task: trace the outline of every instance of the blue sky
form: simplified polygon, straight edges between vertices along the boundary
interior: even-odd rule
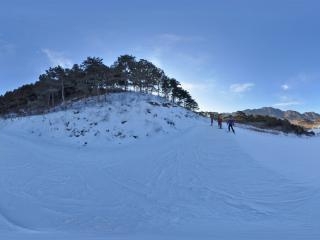
[[[202,110],[219,111],[232,111],[269,106],[285,109],[320,112],[320,2],[308,0],[265,0],[175,1],[163,0],[159,1],[139,0],[134,1],[72,0],[5,0],[1,2],[0,15],[0,95],[27,83],[35,82],[40,74],[50,67],[59,64],[67,67],[75,63],[80,63],[88,56],[102,57],[108,66],[121,54],[131,54],[139,58],[148,59],[164,70],[169,76],[177,79],[189,91],[199,104]]]

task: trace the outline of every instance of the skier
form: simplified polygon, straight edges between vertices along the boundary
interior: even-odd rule
[[[228,131],[230,132],[230,128],[235,135],[234,127],[233,129],[234,123],[235,121],[231,115],[230,115],[228,120],[227,123],[228,127]]]
[[[210,116],[211,122],[211,126],[213,126],[214,115],[211,111]]]
[[[222,119],[221,114],[219,114],[218,119],[218,126],[221,130],[222,126]]]

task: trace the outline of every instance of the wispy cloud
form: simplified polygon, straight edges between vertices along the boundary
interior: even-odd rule
[[[6,55],[15,53],[16,48],[14,44],[8,42],[2,39],[0,39],[0,54],[2,55]]]
[[[199,91],[203,91],[208,89],[209,88],[215,87],[213,83],[199,83],[185,82],[181,82],[182,87],[187,90],[190,91],[195,91],[195,90]]]
[[[309,73],[302,72],[288,79],[288,81],[291,85],[294,84],[305,84],[309,83],[318,82],[320,78],[320,74],[319,72],[315,72]]]
[[[274,107],[286,107],[298,105],[301,105],[302,103],[298,101],[292,101],[290,102],[281,102],[273,104]]]
[[[147,54],[146,59],[150,61],[158,67],[161,68],[163,68],[162,54],[160,49],[156,49],[156,47],[154,50]]]
[[[206,40],[203,37],[199,36],[187,36],[170,33],[164,33],[156,36],[156,39],[162,43],[163,44],[168,45],[172,45],[184,42],[198,42]]]
[[[251,90],[255,85],[254,83],[243,83],[241,84],[234,84],[230,85],[229,89],[230,89],[231,92],[238,93],[243,93]]]
[[[169,44],[174,44],[184,40],[185,38],[179,35],[168,33],[163,33],[165,34],[161,34],[157,36],[158,39],[163,42]]]
[[[68,68],[72,67],[72,61],[63,54],[65,53],[55,51],[48,49],[42,49],[42,51],[48,58],[50,62],[53,66],[59,66],[57,65],[64,67],[64,68]]]
[[[289,85],[285,84],[281,85],[281,88],[285,91],[286,91],[290,88]]]
[[[186,67],[191,67],[196,70],[202,67],[208,60],[208,56],[204,53],[197,52],[193,52],[190,46],[194,44],[199,45],[198,42],[206,40],[200,36],[191,36],[181,35],[173,33],[161,33],[163,34],[158,34],[151,37],[150,42],[144,46],[140,46],[136,48],[138,53],[145,56],[144,58],[151,61],[157,66],[164,69],[168,73],[168,69],[172,69],[183,66]],[[188,48],[183,48],[182,45],[188,45]]]
[[[300,105],[302,104],[302,102],[296,99],[289,96],[283,95],[284,96],[280,96],[280,101],[272,105],[275,107],[286,107]]]

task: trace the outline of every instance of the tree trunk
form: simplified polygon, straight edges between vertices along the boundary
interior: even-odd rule
[[[62,77],[61,84],[61,88],[62,102],[63,106],[65,104],[65,100],[64,85],[64,81]]]
[[[54,93],[52,93],[52,106],[53,108],[55,104],[54,99]]]

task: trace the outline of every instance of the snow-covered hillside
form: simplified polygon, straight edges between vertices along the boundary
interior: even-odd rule
[[[108,97],[107,101],[98,104],[93,101],[86,104],[79,102],[65,111],[56,112],[45,115],[2,121],[0,127],[0,239],[170,239],[320,239],[320,233],[320,175],[317,170],[320,166],[317,150],[320,143],[320,138],[301,138],[293,136],[273,135],[236,128],[236,135],[210,125],[208,121],[179,107],[168,106],[162,99],[152,96],[130,94],[126,95],[119,94]]]
[[[24,134],[38,136],[42,139],[46,140],[49,138],[54,139],[58,142],[73,143],[80,145],[94,144],[103,145],[117,143],[133,142],[140,139],[166,134],[191,127],[195,124],[194,119],[199,119],[199,116],[185,109],[172,104],[161,97],[136,93],[121,93],[102,96],[100,96],[100,100],[96,97],[67,104],[66,110],[61,111],[61,107],[51,110],[49,114],[32,116],[21,118],[14,118],[9,121],[0,121],[0,125],[8,131],[15,129],[20,129],[19,133]]]

